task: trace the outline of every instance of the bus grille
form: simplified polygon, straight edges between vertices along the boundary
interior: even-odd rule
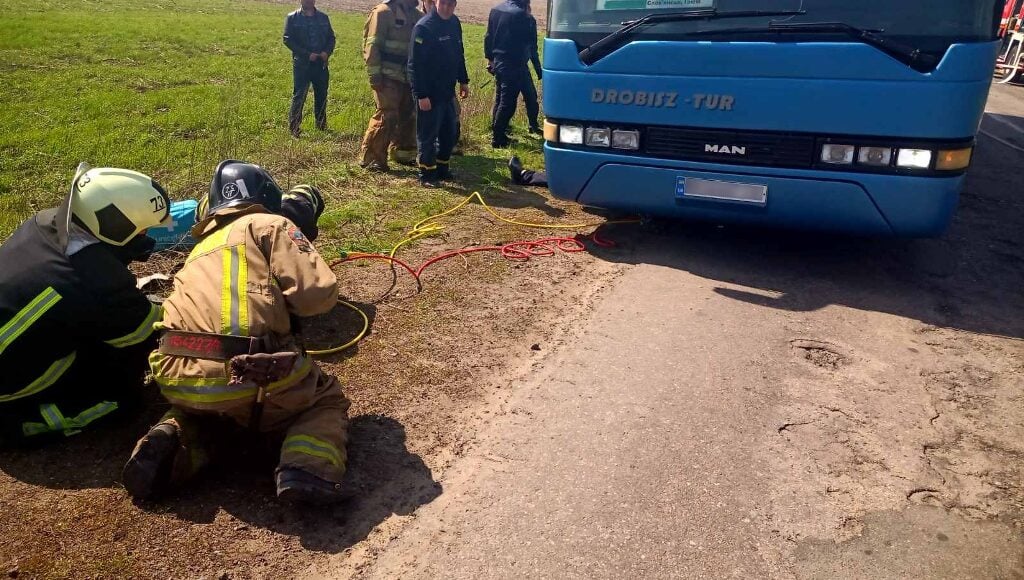
[[[815,140],[812,136],[782,134],[737,132],[733,131],[663,127],[647,127],[645,152],[651,156],[681,160],[710,161],[728,164],[754,164],[764,166],[795,167],[810,167],[815,161]]]

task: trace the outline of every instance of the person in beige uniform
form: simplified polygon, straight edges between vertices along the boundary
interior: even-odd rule
[[[385,0],[372,9],[364,26],[364,57],[371,87],[374,93],[376,108],[363,139],[358,161],[363,168],[382,171],[388,170],[388,152],[397,163],[410,165],[415,163],[417,149],[415,128],[416,116],[407,70],[408,47],[413,28],[423,14],[417,7],[416,0]]]
[[[304,352],[293,318],[319,314],[332,310],[338,299],[337,277],[311,244],[324,201],[315,189],[303,185],[284,195],[269,174],[258,166],[230,159],[218,165],[202,215],[191,233],[199,241],[174,279],[174,290],[164,303],[159,348],[149,356],[154,380],[173,409],[138,443],[122,474],[126,489],[135,499],[151,499],[186,481],[208,463],[221,430],[210,426],[227,423],[250,429],[255,440],[259,434],[284,435],[276,475],[277,495],[285,501],[327,503],[341,498],[340,484],[345,470],[349,403],[335,377],[323,373]]]

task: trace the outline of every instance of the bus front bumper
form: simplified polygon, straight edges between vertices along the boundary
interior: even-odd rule
[[[949,225],[956,208],[965,176],[926,177],[708,164],[562,149],[545,144],[545,155],[550,190],[556,197],[591,206],[624,212],[732,223],[744,223],[789,228],[821,230],[880,236],[929,237],[941,235]],[[690,197],[680,194],[681,180],[687,178],[766,187],[764,203],[757,203]]]

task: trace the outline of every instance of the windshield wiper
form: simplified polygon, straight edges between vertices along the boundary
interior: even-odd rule
[[[939,57],[916,48],[892,41],[880,35],[884,29],[861,29],[845,23],[835,22],[825,22],[821,23],[770,23],[767,27],[753,28],[740,28],[698,31],[680,35],[685,37],[745,34],[776,34],[795,33],[824,34],[841,33],[858,40],[883,52],[919,72],[925,73],[934,71],[940,61]]]
[[[720,12],[714,9],[706,9],[694,11],[657,14],[650,14],[639,19],[622,23],[622,27],[580,51],[579,56],[582,62],[587,65],[591,65],[629,42],[639,29],[643,27],[668,22],[677,22],[693,20],[706,20],[732,18],[748,18],[804,15],[806,11],[798,10],[776,11],[744,11]]]

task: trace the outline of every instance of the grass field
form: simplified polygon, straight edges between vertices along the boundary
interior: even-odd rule
[[[401,233],[416,220],[448,206],[466,191],[485,190],[508,181],[504,163],[509,153],[491,151],[485,139],[494,87],[483,68],[481,26],[464,25],[473,94],[462,110],[466,156],[453,162],[463,186],[451,192],[419,189],[410,170],[383,177],[366,173],[355,164],[355,156],[373,104],[361,56],[363,14],[330,14],[339,41],[331,63],[328,135],[312,130],[312,95],[307,101],[303,138],[295,141],[288,135],[286,119],[291,87],[290,53],[280,40],[284,17],[293,7],[240,0],[33,0],[6,0],[0,22],[0,158],[0,240],[35,211],[55,205],[66,190],[77,162],[132,168],[154,176],[177,200],[204,194],[214,166],[224,157],[248,160],[268,167],[282,186],[303,182],[319,185],[330,200],[323,224],[323,245],[368,250],[382,249],[401,238]],[[541,163],[538,140],[523,137],[520,155],[533,165]],[[521,111],[514,123],[520,132],[526,127]]]

